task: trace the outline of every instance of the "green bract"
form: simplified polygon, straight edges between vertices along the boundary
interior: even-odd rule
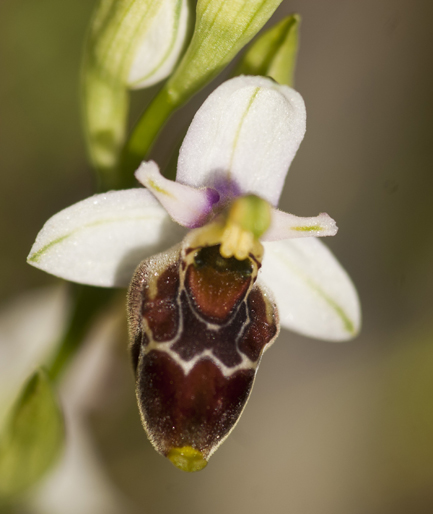
[[[169,80],[166,87],[173,102],[180,103],[186,100],[219,73],[258,32],[270,18],[280,4],[282,0],[198,0],[197,5],[197,20],[192,40],[185,55],[176,71]]]
[[[279,83],[293,87],[294,81],[294,76],[298,46],[298,35],[300,20],[300,15],[294,14],[285,18],[257,39],[245,54],[236,69],[234,75],[258,75],[269,76]]]
[[[35,482],[52,464],[60,452],[64,438],[64,429],[63,418],[56,399],[49,379],[44,371],[38,370],[31,377],[14,405],[10,418],[1,435],[0,444],[0,497],[7,498],[21,492]]]

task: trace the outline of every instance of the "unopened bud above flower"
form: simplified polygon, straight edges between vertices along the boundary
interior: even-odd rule
[[[91,28],[88,51],[93,57],[91,64],[106,73],[108,80],[116,80],[131,88],[147,87],[164,79],[170,74],[182,50],[187,30],[188,8],[187,0],[114,0],[102,0]]]
[[[135,51],[134,59],[129,70],[128,87],[135,89],[151,86],[167,77],[172,71],[177,62],[184,45],[187,32],[188,6],[187,0],[166,0],[159,2],[151,2],[160,8],[143,33]]]
[[[127,90],[148,87],[166,78],[172,71],[178,60],[183,49],[187,33],[188,15],[188,0],[101,0],[91,25],[84,56],[83,79],[83,108],[88,148],[93,163],[98,170],[109,170],[116,165],[120,149],[124,141],[128,108]]]

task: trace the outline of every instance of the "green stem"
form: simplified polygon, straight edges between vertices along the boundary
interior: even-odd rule
[[[73,285],[73,297],[74,309],[68,325],[67,330],[48,369],[51,379],[58,380],[67,365],[81,346],[88,331],[95,317],[109,302],[112,298],[116,290],[79,285]]]
[[[153,100],[140,119],[134,129],[124,149],[120,164],[119,179],[120,181],[119,188],[126,188],[131,187],[134,183],[134,172],[138,167],[140,163],[148,154],[156,138],[163,127],[175,110],[179,107],[179,103],[173,101],[167,89],[164,87]]]

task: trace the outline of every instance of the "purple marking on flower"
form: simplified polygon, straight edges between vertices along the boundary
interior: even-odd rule
[[[232,178],[228,176],[226,172],[220,171],[215,173],[213,180],[213,187],[219,192],[222,202],[241,196],[242,193],[240,188],[236,181]]]
[[[212,209],[214,205],[218,203],[220,200],[221,196],[217,189],[212,188],[208,187],[210,188],[206,188],[206,195],[211,209]]]

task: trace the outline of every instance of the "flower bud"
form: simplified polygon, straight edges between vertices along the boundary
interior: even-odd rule
[[[148,87],[166,78],[172,71],[182,51],[187,32],[188,12],[188,0],[101,0],[92,23],[85,51],[83,76],[84,98],[84,113],[88,145],[93,164],[99,169],[110,168],[116,163],[119,150],[124,140],[128,103],[127,90]]]
[[[182,50],[187,30],[188,8],[187,0],[113,0],[102,0],[92,23],[87,49],[87,57],[90,61],[90,66],[97,68],[110,80],[116,80],[131,88],[148,87],[167,77],[171,72]]]

